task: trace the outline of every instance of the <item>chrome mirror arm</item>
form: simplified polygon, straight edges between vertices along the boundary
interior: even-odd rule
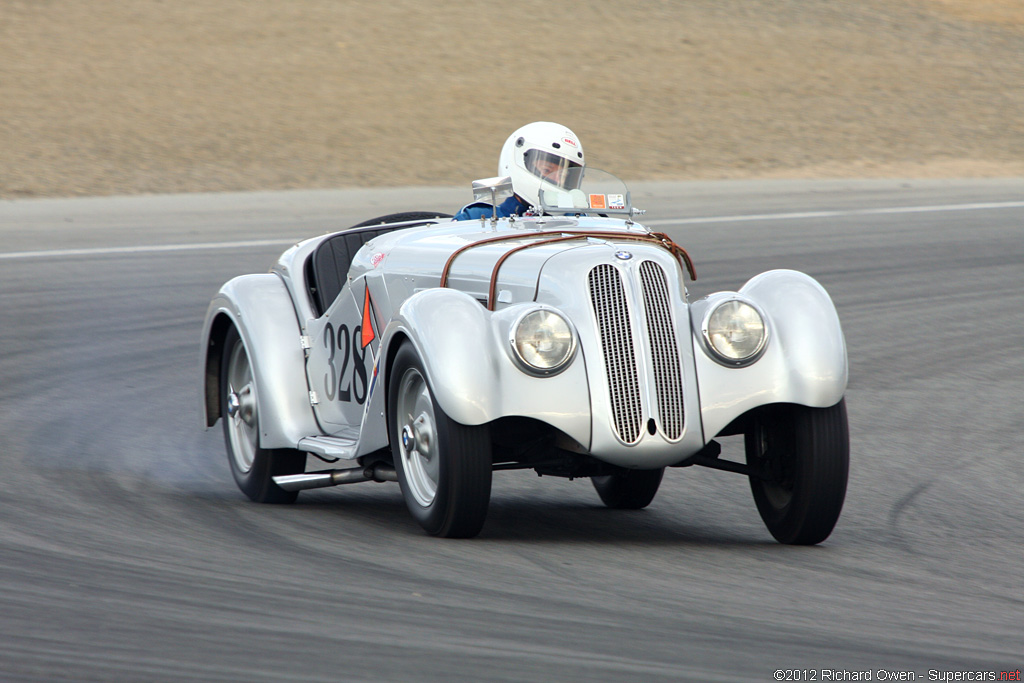
[[[474,199],[489,198],[492,206],[492,226],[496,226],[497,220],[497,195],[501,192],[511,192],[513,188],[511,177],[507,176],[503,177],[496,177],[477,180],[472,181],[472,186]]]

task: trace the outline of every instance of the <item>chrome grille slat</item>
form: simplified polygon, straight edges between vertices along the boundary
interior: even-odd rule
[[[620,274],[614,266],[603,264],[592,269],[588,278],[592,302],[599,327],[615,427],[620,438],[626,443],[635,443],[640,437],[642,418],[642,406],[629,315],[629,309]]]
[[[677,440],[682,434],[684,423],[684,407],[681,369],[675,329],[673,324],[667,279],[663,269],[656,262],[646,261],[640,265],[640,271],[648,336],[650,346],[661,428],[666,437]]]

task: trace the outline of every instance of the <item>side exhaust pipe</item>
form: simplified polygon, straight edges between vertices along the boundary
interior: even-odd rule
[[[283,489],[289,491],[297,491],[370,481],[383,482],[398,482],[397,473],[393,467],[382,463],[378,463],[364,468],[360,467],[337,470],[329,470],[289,475],[282,475],[273,477],[274,482]]]

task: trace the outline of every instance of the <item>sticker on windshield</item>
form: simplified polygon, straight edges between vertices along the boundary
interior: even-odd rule
[[[625,209],[624,195],[620,194],[609,194],[607,196],[608,204],[607,208],[612,210],[617,209]]]
[[[589,194],[589,200],[590,208],[595,209],[606,209],[606,198],[604,194]]]

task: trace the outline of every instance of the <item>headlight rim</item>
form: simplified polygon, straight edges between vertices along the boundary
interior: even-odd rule
[[[517,315],[513,320],[509,328],[508,339],[508,351],[518,368],[527,374],[537,377],[551,377],[559,374],[569,367],[575,357],[579,345],[577,331],[569,318],[556,308],[545,305],[536,305],[528,308]],[[521,355],[516,342],[517,331],[526,317],[540,311],[547,311],[559,317],[566,325],[569,330],[571,339],[570,348],[562,362],[551,368],[542,368],[532,365]]]
[[[758,361],[764,354],[767,349],[771,333],[768,319],[763,310],[755,303],[740,295],[731,295],[716,301],[704,311],[701,326],[701,336],[703,345],[711,358],[721,365],[732,368],[738,368],[747,367]],[[715,346],[711,338],[709,327],[710,319],[722,306],[734,302],[738,302],[750,307],[760,317],[764,331],[760,342],[756,350],[744,358],[736,359],[722,354]]]

